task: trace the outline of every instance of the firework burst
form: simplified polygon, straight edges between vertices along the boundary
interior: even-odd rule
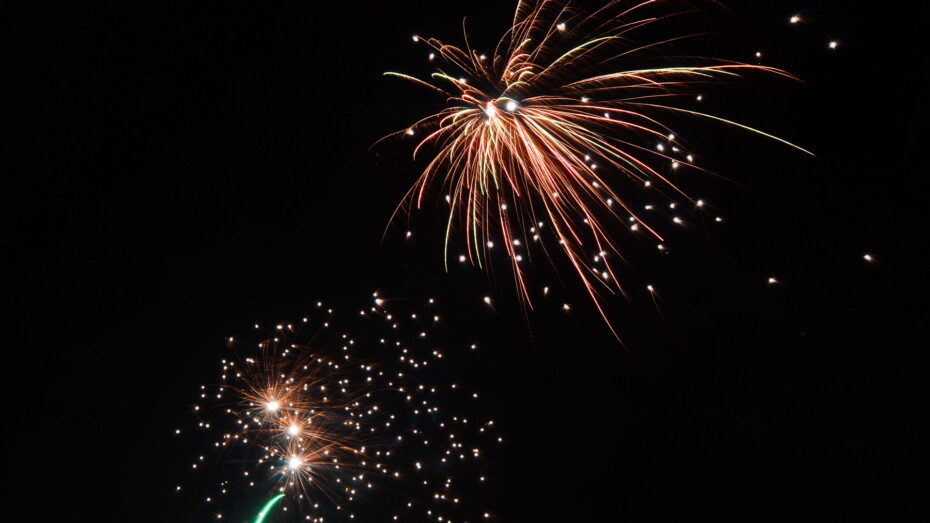
[[[339,323],[332,310],[319,303],[314,315],[298,322],[273,325],[270,335],[255,343],[230,337],[227,341],[235,356],[221,360],[220,384],[201,387],[201,403],[194,406],[201,430],[214,435],[215,458],[201,456],[192,466],[195,471],[219,466],[213,494],[206,498],[214,517],[221,518],[224,495],[252,487],[269,499],[282,494],[280,510],[302,521],[352,519],[372,513],[410,521],[456,516],[476,519],[474,500],[466,505],[455,491],[459,485],[487,483],[482,445],[500,443],[491,419],[478,419],[479,394],[455,383],[444,382],[437,376],[448,376],[434,331],[441,324],[436,301],[431,299],[420,312],[400,304],[389,311],[386,299],[376,295],[371,307],[361,310],[352,322],[356,335],[335,329]],[[463,352],[474,352],[473,347],[462,347]]]
[[[611,1],[589,14],[561,0],[519,1],[513,23],[490,55],[473,50],[467,38],[464,49],[430,38],[413,37],[430,47],[429,60],[439,65],[430,82],[399,73],[390,73],[443,95],[448,107],[393,135],[419,137],[413,156],[429,149],[431,160],[397,211],[423,205],[431,188],[443,194],[451,209],[446,226],[445,255],[447,269],[453,237],[463,238],[465,252],[458,257],[482,267],[497,239],[509,258],[521,301],[532,309],[532,295],[526,277],[531,245],[539,243],[547,259],[550,252],[562,252],[609,327],[611,323],[603,307],[603,293],[625,293],[615,273],[615,262],[622,259],[620,246],[612,233],[620,222],[633,232],[650,235],[663,248],[659,228],[634,205],[635,196],[648,190],[701,207],[704,202],[692,200],[670,180],[671,172],[692,169],[703,172],[667,122],[671,117],[695,117],[741,128],[798,148],[779,138],[726,119],[689,109],[685,101],[699,101],[699,88],[709,83],[736,81],[753,72],[792,78],[789,73],[770,67],[702,58],[664,58],[663,48],[690,35],[671,36],[649,44],[639,40],[655,26],[697,10],[689,7],[675,11],[672,1]],[[557,240],[558,247],[546,248],[544,238]]]

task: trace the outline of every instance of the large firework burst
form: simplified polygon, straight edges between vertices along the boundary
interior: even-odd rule
[[[795,146],[761,131],[689,108],[684,102],[699,100],[698,88],[710,82],[734,81],[754,72],[793,78],[777,68],[702,58],[665,58],[661,50],[685,35],[641,42],[658,25],[697,9],[667,0],[612,0],[593,12],[578,11],[566,0],[520,0],[512,25],[490,55],[471,48],[467,35],[465,48],[414,36],[414,40],[430,46],[429,59],[439,65],[430,82],[399,73],[389,73],[436,91],[449,101],[443,110],[420,120],[396,135],[420,136],[414,155],[427,148],[433,152],[432,158],[398,210],[423,204],[433,188],[452,206],[446,227],[445,254],[447,268],[453,236],[466,238],[462,259],[481,266],[497,240],[508,255],[521,300],[532,308],[532,294],[525,279],[529,245],[545,236],[555,239],[568,262],[577,273],[604,319],[610,324],[602,302],[602,292],[623,292],[612,261],[622,259],[620,246],[612,233],[619,224],[652,235],[662,249],[662,235],[634,204],[632,196],[652,189],[700,208],[704,202],[692,200],[670,180],[670,172],[687,168],[700,170],[666,121],[675,116],[693,116],[747,130]]]
[[[481,448],[484,443],[499,443],[491,419],[478,419],[479,394],[448,379],[449,371],[442,368],[444,353],[432,332],[441,324],[435,299],[419,309],[401,304],[388,309],[388,302],[376,294],[373,304],[352,319],[335,317],[333,310],[319,303],[313,315],[296,322],[273,325],[269,336],[251,342],[231,336],[227,342],[234,354],[221,362],[220,384],[202,387],[201,402],[194,406],[200,429],[215,435],[216,459],[201,456],[193,465],[194,471],[213,470],[216,484],[207,498],[210,513],[219,518],[233,504],[227,495],[251,487],[272,500],[280,499],[280,510],[303,521],[364,518],[371,513],[401,521],[456,517],[477,519],[483,515],[472,500],[466,505],[456,492],[456,487],[488,482]],[[475,346],[465,346],[460,351],[473,352]],[[240,510],[254,511],[253,503]],[[351,323],[355,334],[345,329]]]

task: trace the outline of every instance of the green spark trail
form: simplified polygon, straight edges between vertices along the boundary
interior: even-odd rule
[[[271,510],[284,496],[284,494],[279,494],[269,500],[258,514],[254,522],[255,523],[263,523],[267,515]]]

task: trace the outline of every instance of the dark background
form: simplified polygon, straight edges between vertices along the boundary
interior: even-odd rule
[[[569,278],[525,320],[502,271],[491,280],[478,270],[443,271],[437,213],[430,209],[412,216],[413,239],[403,241],[404,224],[380,239],[388,218],[418,172],[403,146],[368,151],[372,143],[440,106],[413,86],[381,76],[384,71],[426,73],[425,48],[410,42],[415,31],[458,43],[463,16],[487,48],[512,16],[512,1],[447,2],[147,2],[44,6],[44,12],[12,19],[9,29],[26,122],[7,143],[8,157],[24,160],[4,171],[3,284],[12,302],[5,344],[6,431],[17,436],[7,477],[41,502],[31,507],[49,521],[188,521],[199,493],[174,494],[194,451],[171,437],[174,427],[192,423],[187,407],[223,352],[222,339],[259,323],[299,317],[318,297],[357,308],[377,289],[416,300],[435,295],[446,305],[452,328],[482,341],[489,374],[480,379],[509,443],[496,457],[494,490],[474,493],[504,521],[669,521],[681,518],[759,520],[771,517],[926,521],[927,461],[926,242],[922,105],[927,88],[919,13],[912,6],[836,1],[734,1],[704,18],[715,34],[681,46],[698,54],[748,61],[762,48],[763,62],[795,72],[804,82],[764,81],[733,91],[707,93],[709,109],[798,143],[818,156],[810,158],[770,141],[711,125],[681,124],[690,141],[717,172],[742,185],[701,176],[683,183],[694,196],[708,199],[728,220],[673,235],[671,255],[659,256],[650,245],[631,244],[630,300],[611,299],[613,320],[627,346],[616,343]],[[648,282],[659,289],[659,309],[643,288]],[[558,310],[563,300],[576,306],[569,316]],[[494,312],[480,301],[494,295]],[[806,23],[787,24],[800,11]]]

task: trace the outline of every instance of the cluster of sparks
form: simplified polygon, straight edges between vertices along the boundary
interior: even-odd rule
[[[268,497],[268,508],[260,513],[262,519],[276,502],[278,511],[300,521],[352,520],[377,504],[377,512],[392,514],[392,520],[431,521],[479,520],[491,515],[476,508],[474,499],[465,504],[455,487],[489,484],[481,445],[503,443],[492,420],[480,418],[480,395],[458,384],[442,381],[445,350],[438,348],[432,332],[441,325],[437,302],[431,298],[420,312],[398,304],[399,311],[376,293],[370,306],[355,316],[357,335],[336,331],[337,319],[333,310],[318,302],[315,314],[296,323],[275,324],[270,336],[256,343],[229,337],[228,344],[237,356],[221,360],[220,384],[201,387],[201,403],[192,407],[200,419],[198,429],[214,435],[215,457],[201,456],[191,465],[195,472],[220,463],[225,471],[217,478],[217,492],[204,500],[213,507],[220,507],[223,496],[244,487],[257,488]],[[214,518],[223,519],[223,509],[211,509]],[[478,345],[469,345],[456,352],[474,352]]]
[[[429,60],[439,64],[431,82],[400,73],[386,73],[414,82],[444,96],[448,106],[392,136],[417,136],[414,156],[427,149],[432,158],[398,210],[421,207],[432,189],[440,191],[450,208],[445,231],[445,259],[484,266],[496,241],[507,253],[521,301],[531,309],[534,293],[526,280],[532,245],[540,245],[543,257],[552,261],[550,252],[561,252],[612,331],[603,301],[605,294],[626,293],[617,276],[616,261],[623,260],[615,232],[618,226],[652,238],[660,251],[665,249],[663,235],[650,212],[661,205],[641,203],[644,193],[667,199],[675,226],[687,225],[676,208],[707,212],[703,201],[689,197],[670,179],[676,171],[708,172],[697,164],[681,138],[664,122],[671,117],[694,117],[746,130],[808,152],[773,135],[688,107],[702,100],[701,90],[706,84],[741,80],[753,72],[791,78],[790,74],[774,67],[700,58],[664,59],[661,51],[669,44],[692,35],[671,36],[653,44],[637,40],[655,25],[695,11],[689,7],[682,11],[670,10],[671,1],[613,0],[593,12],[581,12],[564,0],[520,0],[513,23],[490,55],[474,50],[467,39],[464,49],[432,38],[413,37],[430,47]],[[464,238],[464,253],[451,253],[455,237]],[[658,61],[666,62],[660,67],[643,66]]]

